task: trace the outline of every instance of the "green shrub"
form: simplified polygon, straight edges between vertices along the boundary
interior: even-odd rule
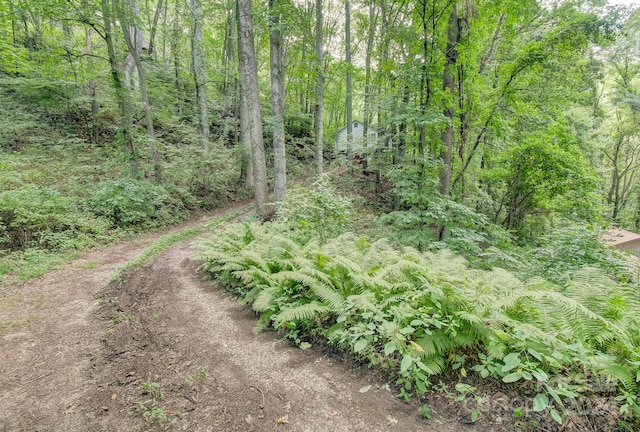
[[[421,252],[411,248],[394,248],[385,239],[372,242],[348,233],[321,244],[317,238],[305,242],[296,236],[291,238],[286,224],[279,222],[260,225],[256,223],[233,227],[201,243],[202,270],[231,287],[261,315],[261,323],[285,332],[298,345],[311,336],[322,335],[330,342],[364,362],[384,368],[397,378],[401,398],[424,393],[432,383],[433,376],[448,372],[458,373],[463,377],[473,370],[483,378],[498,380],[506,384],[519,382],[521,390],[530,389],[536,411],[545,412],[560,424],[567,400],[576,399],[580,393],[601,392],[600,382],[617,384],[622,409],[630,416],[640,416],[640,408],[633,396],[640,392],[640,321],[637,316],[640,300],[635,288],[610,280],[598,269],[587,267],[577,271],[562,287],[539,278],[524,281],[503,269],[483,270],[470,268],[466,260],[447,251]]]
[[[24,186],[20,188],[0,193],[0,249],[18,250],[30,247],[43,248],[56,250],[81,249],[91,243],[91,237],[99,237],[105,233],[106,227],[105,223],[79,211],[72,201],[55,190],[50,188],[36,188],[32,186]]]
[[[103,182],[87,201],[88,208],[96,215],[107,219],[113,227],[122,228],[134,227],[141,228],[149,228],[179,221],[186,213],[183,203],[169,194],[163,186],[147,181],[124,178],[119,180]]]
[[[386,175],[394,187],[388,192],[395,205],[395,210],[381,217],[382,222],[387,223],[394,232],[390,236],[400,244],[412,246],[422,251],[446,248],[467,256],[476,256],[490,243],[510,241],[506,232],[499,232],[499,227],[492,226],[486,216],[477,212],[471,208],[439,194],[438,189],[439,180],[437,174],[440,169],[439,162],[426,159],[417,159],[414,164],[394,168]]]
[[[305,239],[315,235],[321,243],[325,243],[329,238],[337,236],[345,231],[350,222],[351,203],[347,198],[341,195],[330,185],[327,176],[321,176],[311,188],[300,187],[289,191],[286,198],[279,206],[277,212],[278,216]]]
[[[562,221],[542,242],[540,246],[531,250],[530,254],[536,265],[538,274],[556,283],[564,283],[576,272],[585,267],[590,266],[598,267],[612,278],[621,281],[629,281],[634,278],[629,269],[628,261],[621,252],[611,247],[606,246],[601,240],[604,230],[590,226]]]

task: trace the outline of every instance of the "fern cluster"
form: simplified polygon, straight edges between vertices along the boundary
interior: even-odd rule
[[[303,241],[289,239],[287,226],[278,222],[236,225],[200,244],[201,270],[232,288],[261,315],[261,324],[284,330],[299,343],[307,334],[322,335],[332,344],[352,353],[363,361],[382,367],[397,377],[403,397],[424,393],[430,385],[433,376],[452,370],[466,376],[465,364],[485,378],[499,379],[506,383],[519,382],[536,393],[534,409],[547,412],[561,422],[565,398],[576,398],[581,391],[596,391],[597,384],[605,379],[618,385],[622,411],[638,415],[640,408],[637,403],[640,375],[640,324],[637,312],[640,308],[638,292],[605,276],[599,269],[587,268],[575,273],[563,287],[541,279],[523,281],[504,269],[483,270],[471,268],[465,260],[447,251],[421,252],[415,249],[393,247],[384,239],[373,242],[347,233],[323,243],[314,239]]]

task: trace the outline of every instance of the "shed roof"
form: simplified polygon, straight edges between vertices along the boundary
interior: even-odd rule
[[[613,246],[619,246],[636,241],[640,241],[640,234],[618,228],[609,228],[602,237],[602,240],[606,243]]]

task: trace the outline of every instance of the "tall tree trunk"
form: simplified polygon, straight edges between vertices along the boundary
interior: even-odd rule
[[[388,10],[387,0],[380,0],[381,27],[380,34],[382,37],[379,45],[378,74],[377,80],[379,84],[376,89],[376,94],[379,100],[382,98],[382,82],[390,82],[388,69],[379,66],[386,64],[390,56],[389,53],[389,38],[387,35],[389,34],[390,20]],[[385,124],[385,111],[379,103],[376,112],[377,122],[380,127]]]
[[[285,140],[284,117],[285,95],[284,81],[285,75],[285,54],[282,35],[280,27],[282,14],[281,9],[281,4],[279,0],[269,0],[269,4],[271,16],[270,23],[271,27],[270,32],[270,57],[271,79],[271,91],[272,107],[274,122],[273,142],[274,154],[274,178],[275,176],[274,188],[275,202],[277,203],[283,200],[286,194],[286,163]]]
[[[445,196],[450,194],[452,173],[453,134],[454,128],[453,122],[455,113],[454,103],[456,90],[454,73],[458,56],[457,50],[457,46],[460,36],[460,31],[458,18],[457,5],[454,4],[450,17],[448,25],[448,41],[446,53],[446,61],[443,74],[443,90],[448,91],[452,98],[445,100],[444,116],[448,119],[448,124],[445,130],[441,135],[442,146],[443,148],[440,152],[440,158],[443,164],[440,174],[439,192]]]
[[[16,14],[13,0],[9,0],[9,8],[10,14],[11,24],[12,42],[14,46],[17,45],[16,26],[16,19],[15,21]]]
[[[240,67],[241,93],[242,91],[241,103],[246,103],[246,112],[248,119],[249,139],[251,146],[253,164],[254,186],[254,192],[256,203],[256,212],[259,217],[265,215],[268,196],[265,153],[260,108],[256,58],[255,53],[252,14],[252,0],[237,0],[238,27],[240,56],[242,59],[239,63]]]
[[[352,100],[352,73],[351,50],[351,23],[350,0],[345,0],[345,57],[347,69],[346,80],[346,113],[347,135],[347,157],[349,161],[352,156],[353,126],[353,120],[352,116],[353,111]],[[363,139],[367,139],[366,130]]]
[[[151,106],[148,95],[146,83],[146,78],[139,51],[131,37],[131,34],[136,34],[128,25],[126,19],[129,11],[125,9],[124,5],[121,5],[119,19],[123,32],[123,37],[127,46],[130,55],[133,60],[137,72],[140,91],[144,106],[146,126],[151,146],[154,165],[154,177],[157,182],[161,182],[161,170],[158,151],[155,142],[155,134]]]
[[[157,31],[158,24],[162,9],[163,5],[163,0],[158,0],[155,10],[153,21],[151,25],[150,32],[149,41],[148,54],[150,58],[155,58],[156,56],[155,38]]]
[[[502,13],[499,20],[498,25],[493,35],[492,42],[489,49],[481,61],[478,70],[478,74],[481,75],[491,60],[496,49],[497,45],[504,22],[506,17],[506,13]]]
[[[250,131],[248,107],[246,99],[246,93],[239,88],[239,94],[237,99],[239,106],[239,143],[241,151],[241,178],[245,187],[249,189],[254,189],[253,161],[251,151]],[[244,58],[239,51],[237,56],[238,64],[238,69],[241,74],[244,69]],[[233,8],[234,20],[236,23],[236,30],[237,30],[238,19],[237,0],[233,0],[234,4]],[[242,44],[239,32],[236,31],[237,45],[239,50]]]
[[[200,0],[190,0],[190,6],[193,22],[193,31],[191,40],[192,48],[192,60],[194,72],[194,79],[198,111],[198,117],[199,129],[202,137],[204,149],[207,151],[209,147],[208,142],[210,134],[209,128],[207,98],[206,93],[206,80],[204,64],[204,55],[202,35],[202,8]]]
[[[241,147],[241,164],[242,170],[241,175],[243,183],[246,188],[253,189],[254,187],[254,174],[250,135],[249,114],[246,99],[245,101],[246,96],[240,88],[239,103],[239,115],[240,119],[239,124],[239,144]]]
[[[119,109],[120,121],[120,131],[124,154],[130,165],[130,173],[133,178],[139,178],[139,173],[133,140],[132,127],[131,107],[128,90],[123,81],[123,74],[120,68],[114,45],[112,26],[112,12],[110,0],[102,0],[102,10],[104,29],[104,37],[107,47],[110,65],[110,70],[112,82],[115,91]]]
[[[369,0],[369,25],[367,39],[367,43],[365,55],[365,93],[364,98],[363,129],[363,134],[367,135],[369,126],[371,122],[371,106],[373,87],[371,81],[371,61],[376,28],[377,16],[375,12],[375,0]]]
[[[97,96],[97,88],[98,84],[96,78],[90,78],[88,81],[88,85],[89,91],[91,98],[91,111],[92,121],[94,121],[99,111],[99,102]],[[91,29],[87,28],[85,31],[85,51],[87,55],[88,66],[90,70],[94,69],[94,64],[92,57],[92,44]],[[96,138],[94,135],[94,139]]]
[[[162,63],[165,64],[167,63],[166,51],[167,43],[167,37],[169,33],[167,24],[168,20],[168,5],[169,1],[168,0],[164,2],[164,9],[162,25]]]
[[[315,13],[316,16],[315,29],[316,75],[316,100],[314,129],[315,133],[316,157],[316,170],[318,174],[323,174],[323,132],[324,88],[323,35],[323,0],[316,0],[315,5],[316,8]]]
[[[179,43],[182,32],[180,21],[181,12],[180,7],[180,1],[175,0],[173,22],[170,40],[170,46],[173,58],[174,74],[175,81],[174,81],[176,96],[177,110],[179,114],[182,114],[183,100],[183,88],[180,76],[180,70]]]
[[[143,32],[141,28],[139,28],[140,22],[140,5],[139,0],[134,0],[131,6],[131,9],[128,8],[129,0],[113,0],[114,5],[120,4],[119,7],[124,8],[123,2],[127,2],[127,14],[120,17],[123,20],[134,23],[130,27],[127,23],[130,32],[128,36],[138,57],[141,56],[143,40]],[[134,78],[134,70],[137,66],[130,48],[124,62],[124,68],[125,80],[128,86],[135,88],[139,85]]]
[[[237,77],[234,69],[237,65],[236,55],[237,47],[236,49],[237,36],[235,15],[234,8],[234,0],[228,0],[228,7],[227,5],[228,14],[225,21],[225,36],[222,57],[222,61],[224,72],[224,79],[222,85],[222,92],[224,95],[236,97],[237,91]]]
[[[392,163],[397,166],[406,154],[407,140],[407,120],[403,119],[398,125],[398,129],[397,152],[394,153]],[[403,93],[402,102],[403,106],[408,106],[410,99],[410,90],[409,85],[405,82],[403,85],[402,95]],[[422,143],[419,143],[419,146],[422,146]],[[419,151],[423,151],[421,148]]]

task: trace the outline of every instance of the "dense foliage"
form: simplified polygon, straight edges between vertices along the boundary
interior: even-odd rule
[[[425,393],[442,373],[469,374],[515,384],[532,397],[534,409],[561,421],[570,400],[614,388],[621,422],[639,419],[638,275],[628,259],[599,242],[603,229],[611,225],[640,229],[640,188],[638,184],[640,85],[640,12],[596,0],[544,1],[355,0],[347,3],[328,0],[219,1],[59,0],[0,1],[0,280],[8,274],[24,280],[95,244],[183,220],[194,212],[249,197],[253,185],[259,214],[267,200],[267,171],[278,196],[274,223],[237,226],[202,246],[203,269],[235,289],[262,316],[261,324],[274,326],[300,345],[319,337],[396,377],[401,397]],[[348,119],[360,119],[363,130],[377,131],[369,147],[350,140],[345,160],[334,164],[346,180],[364,179],[366,193],[349,202],[323,178],[311,188],[294,188],[285,195],[286,172],[308,177],[312,164],[319,173],[335,160],[329,144]],[[371,236],[348,233],[365,228]],[[460,383],[459,393],[472,391]]]
[[[236,225],[200,244],[203,271],[230,287],[260,314],[262,324],[283,331],[289,339],[302,346],[321,337],[364,362],[382,368],[395,377],[402,398],[424,393],[437,383],[437,376],[455,371],[463,378],[474,371],[481,377],[515,384],[533,399],[534,412],[546,412],[560,424],[569,403],[587,395],[602,392],[602,382],[615,384],[622,417],[638,417],[640,410],[636,397],[640,388],[640,321],[637,314],[640,298],[636,283],[617,282],[612,278],[625,267],[621,261],[613,265],[611,260],[595,251],[606,247],[595,247],[591,256],[576,262],[579,251],[572,254],[562,248],[568,231],[564,230],[553,241],[557,252],[552,265],[541,248],[531,253],[539,274],[556,276],[557,283],[532,275],[525,279],[498,267],[487,270],[472,268],[466,260],[448,250],[422,252],[410,247],[394,247],[384,238],[375,241],[349,233],[330,237],[298,235],[296,221],[282,220],[264,224],[248,223]],[[324,184],[321,195],[324,208],[335,199]],[[306,204],[302,202],[297,211],[304,213]],[[595,238],[585,232],[583,238]]]
[[[11,126],[0,133],[0,279],[9,276],[21,279],[36,276],[80,251],[104,242],[117,240],[134,231],[153,229],[181,221],[195,211],[212,208],[232,201],[246,198],[248,194],[240,181],[240,169],[234,152],[221,144],[211,144],[209,157],[205,158],[192,126],[173,124],[171,118],[161,125],[167,128],[162,143],[165,150],[163,179],[161,183],[151,180],[153,170],[151,158],[140,157],[140,169],[145,178],[137,179],[122,175],[119,150],[110,144],[116,133],[112,125],[100,122],[85,123],[62,104],[65,94],[53,92],[38,93],[39,89],[32,81],[10,88],[0,84],[0,115]],[[142,141],[139,150],[146,153],[150,145]],[[41,98],[46,96],[50,102],[42,103]],[[181,143],[181,148],[174,147],[172,142]]]

